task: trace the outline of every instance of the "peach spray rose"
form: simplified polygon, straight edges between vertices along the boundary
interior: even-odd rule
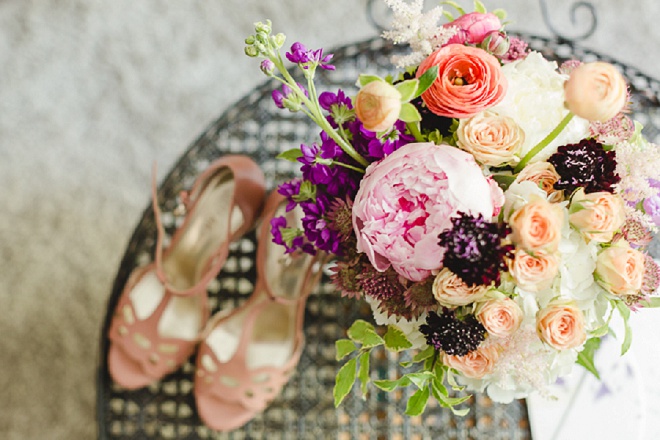
[[[355,110],[357,118],[362,122],[365,129],[375,132],[382,132],[390,129],[398,119],[401,108],[401,94],[395,87],[384,81],[371,81],[360,89],[355,100]]]
[[[564,350],[574,348],[580,346],[586,339],[586,332],[584,326],[584,317],[582,313],[575,303],[566,301],[556,300],[537,313],[537,332],[542,340],[558,350]]]
[[[574,114],[590,121],[606,122],[621,112],[626,103],[627,95],[627,86],[625,80],[619,71],[613,65],[603,62],[593,62],[580,65],[573,71],[565,85],[565,97],[566,107]]]

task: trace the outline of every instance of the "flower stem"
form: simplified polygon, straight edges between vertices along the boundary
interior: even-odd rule
[[[284,80],[299,97],[309,111],[308,116],[339,145],[342,150],[362,166],[367,167],[369,164],[347,141],[340,136],[323,115],[320,109],[316,96],[316,92],[311,79],[311,74],[308,79],[310,90],[313,100],[307,97],[285,67],[281,56],[278,51],[275,56],[269,57],[283,76]]]
[[[559,135],[572,119],[575,115],[570,111],[561,121],[555,128],[552,132],[551,132],[541,141],[525,155],[518,165],[514,168],[514,173],[519,173],[527,164],[530,160],[546,147]]]
[[[415,122],[410,122],[406,123],[406,125],[411,135],[413,135],[416,141],[420,142],[424,142],[426,141],[420,131],[419,128]]]
[[[341,166],[345,168],[350,169],[352,170],[360,173],[363,174],[365,173],[365,170],[348,164],[342,162],[336,161],[332,161],[332,164],[335,165]]]

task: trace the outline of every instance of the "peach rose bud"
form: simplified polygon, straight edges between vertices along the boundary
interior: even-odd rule
[[[542,340],[549,345],[558,350],[564,350],[578,347],[583,344],[586,339],[586,332],[584,326],[584,317],[581,311],[573,302],[561,301],[554,301],[537,313],[537,333]]]
[[[389,130],[398,119],[401,108],[401,94],[394,86],[384,81],[376,80],[369,83],[362,87],[358,93],[354,103],[355,110],[357,118],[362,122],[365,129],[375,132],[381,132]]]
[[[507,297],[490,300],[478,306],[476,314],[477,318],[482,324],[489,334],[496,337],[505,338],[517,331],[521,324],[523,317],[523,312],[516,302]]]
[[[543,249],[553,252],[557,250],[559,242],[561,238],[561,230],[564,217],[564,213],[563,209],[560,205],[551,203],[539,196],[537,196],[521,208],[513,213],[509,220],[509,223],[512,230],[512,241],[523,249],[530,251]]]
[[[469,286],[459,277],[448,269],[444,267],[436,277],[433,283],[432,289],[435,299],[442,305],[446,307],[456,307],[470,304],[481,299],[489,288],[482,285]]]
[[[530,181],[534,183],[546,193],[550,202],[556,203],[563,200],[563,190],[556,190],[553,185],[558,181],[560,177],[555,168],[550,162],[539,161],[528,165],[520,172],[516,178],[516,182]]]
[[[493,371],[499,356],[498,346],[494,345],[482,346],[464,356],[449,355],[444,354],[443,359],[443,363],[451,368],[455,369],[466,377],[478,379],[482,378]]]
[[[595,278],[601,286],[613,294],[622,296],[638,294],[642,287],[645,269],[645,258],[644,254],[637,250],[631,248],[626,244],[624,245],[617,245],[609,247],[600,252],[597,258],[596,265]]]
[[[542,250],[535,251],[531,254],[525,250],[517,249],[514,254],[514,259],[509,262],[509,269],[518,286],[524,290],[531,292],[538,292],[551,286],[554,279],[559,271],[559,263],[556,255]]]
[[[590,121],[606,122],[616,116],[625,107],[627,96],[627,84],[620,72],[611,64],[603,62],[584,63],[573,70],[564,87],[566,107],[574,114]]]
[[[516,163],[520,160],[517,156],[525,140],[525,133],[514,120],[507,116],[501,116],[488,110],[468,119],[461,119],[456,133],[458,147],[472,154],[479,163],[490,166],[498,166]]]
[[[601,243],[605,243],[609,242],[613,239],[614,235],[625,223],[624,201],[620,196],[607,192],[597,192],[585,194],[583,189],[579,189],[572,198],[571,205],[569,211],[569,223],[589,239]]]

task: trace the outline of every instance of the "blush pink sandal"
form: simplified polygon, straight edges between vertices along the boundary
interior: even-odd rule
[[[303,325],[305,304],[308,295],[320,277],[321,257],[302,254],[293,256],[284,254],[284,248],[272,242],[270,220],[275,216],[284,214],[286,199],[274,192],[268,199],[264,211],[264,219],[260,227],[257,252],[257,279],[253,293],[246,303],[228,313],[220,312],[212,318],[204,333],[205,338],[200,345],[197,356],[194,392],[199,416],[208,427],[220,431],[228,431],[239,428],[265,409],[288,381],[298,362],[304,345]],[[299,211],[295,210],[287,214],[289,225],[294,220],[300,221]]]
[[[228,256],[230,243],[252,228],[263,204],[265,194],[263,173],[251,159],[245,156],[229,155],[217,160],[199,176],[188,193],[181,195],[187,213],[182,223],[175,232],[167,249],[163,251],[164,232],[157,203],[156,184],[153,184],[153,205],[158,232],[154,263],[138,268],[130,276],[116,307],[109,332],[110,346],[108,356],[109,372],[115,382],[129,390],[146,386],[175,370],[191,356],[209,316],[206,288],[210,281],[217,276]]]

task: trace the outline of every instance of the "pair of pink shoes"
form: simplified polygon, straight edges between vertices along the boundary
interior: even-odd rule
[[[274,191],[265,202],[264,175],[255,162],[244,156],[223,156],[200,175],[185,198],[186,216],[163,252],[164,235],[154,187],[153,202],[158,232],[154,262],[132,273],[118,302],[109,333],[111,343],[108,355],[109,371],[114,381],[125,388],[136,389],[149,385],[177,369],[197,350],[194,391],[198,412],[203,422],[215,430],[228,431],[240,427],[266,408],[288,381],[298,362],[304,343],[302,328],[306,298],[321,274],[318,257],[285,255],[283,247],[272,243],[269,220],[278,215],[287,215],[289,224],[301,220],[296,210],[285,214],[285,199]],[[223,311],[210,318],[206,287],[219,273],[229,255],[229,244],[253,228],[262,211],[257,250],[257,278],[252,295],[242,306],[228,312]]]

